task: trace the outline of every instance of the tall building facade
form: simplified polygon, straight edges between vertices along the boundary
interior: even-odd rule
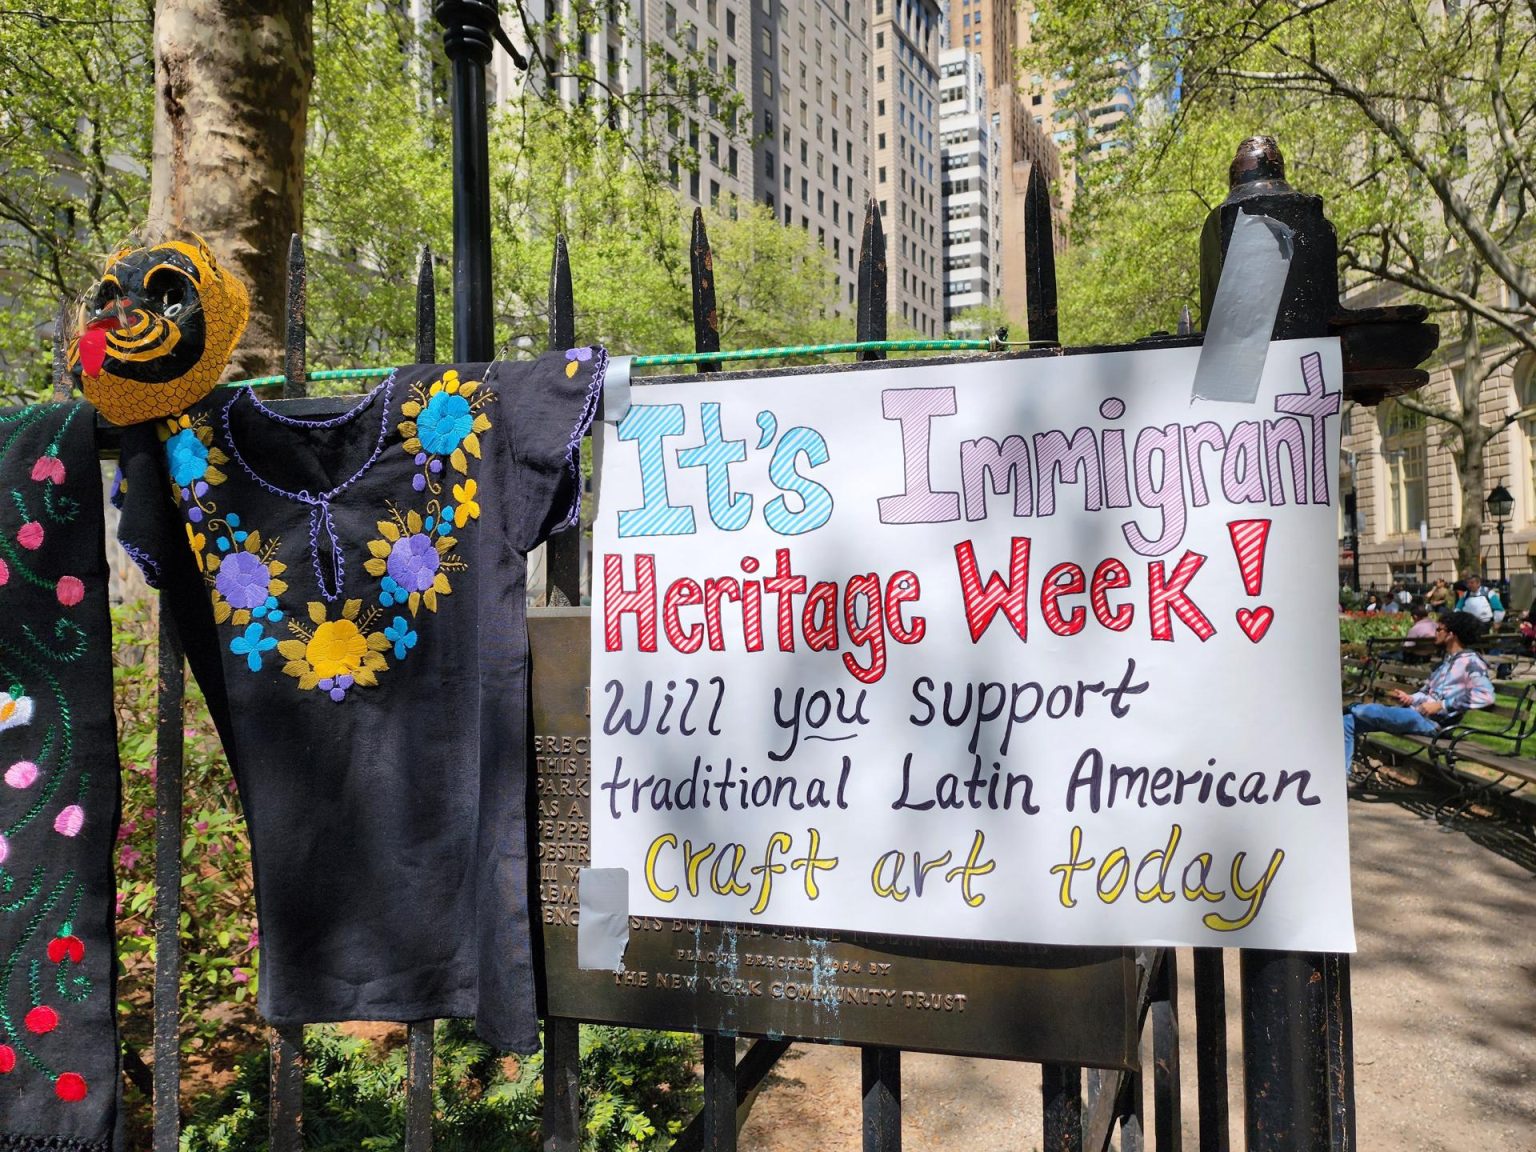
[[[942,14],[936,0],[871,0],[870,32],[873,112],[871,117],[873,184],[887,235],[888,298],[891,318],[927,337],[937,337],[943,328],[943,289],[938,116],[939,75],[938,70]]]
[[[561,53],[562,71],[571,72],[584,62],[604,84],[567,75],[558,80],[557,96],[566,105],[591,104],[595,113],[654,148],[674,188],[689,204],[717,206],[732,199],[763,203],[784,223],[815,236],[836,269],[839,310],[850,310],[856,302],[857,256],[863,209],[869,197],[870,49],[868,4],[844,0],[635,0],[631,6],[582,4],[579,0],[528,0],[529,26],[544,31],[542,51]],[[675,74],[691,67],[700,69],[737,94],[736,112],[701,90],[695,99],[665,97],[649,102],[643,115],[608,97],[605,85],[627,97],[676,89]],[[492,98],[514,95],[530,82],[502,52],[494,55],[489,80]],[[510,12],[502,18],[514,40],[526,47],[527,32]]]
[[[941,149],[944,283],[943,319],[945,331],[955,335],[971,334],[977,326],[966,320],[966,310],[994,303],[999,293],[1001,243],[996,227],[1000,201],[1000,143],[994,130],[981,56],[965,47],[945,48],[940,55],[940,145]]]
[[[869,194],[870,54],[868,4],[840,0],[739,0],[750,7],[752,73],[749,84],[753,139],[757,141],[752,165],[757,199],[773,209],[785,226],[797,226],[816,236],[836,267],[840,308],[851,308],[856,302],[857,256],[863,210]]]
[[[1024,204],[1031,169],[1039,166],[1053,192],[1054,232],[1058,248],[1064,244],[1066,215],[1071,197],[1064,198],[1061,155],[1031,94],[1019,83],[1014,52],[1026,41],[1033,5],[1027,0],[1021,5],[1015,0],[951,0],[947,13],[949,44],[981,55],[988,80],[987,95],[994,134],[1001,152],[998,186],[998,211],[993,227],[998,246],[998,301],[1008,316],[1018,323],[1026,316],[1028,304],[1025,265]]]

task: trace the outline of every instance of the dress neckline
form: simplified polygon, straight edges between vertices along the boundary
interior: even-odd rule
[[[249,385],[240,389],[223,405],[221,423],[225,441],[235,462],[252,481],[271,494],[315,508],[324,508],[339,495],[362,478],[381,456],[388,436],[393,390],[398,369],[393,371],[349,409],[337,416],[323,420],[308,420],[283,414],[260,399]],[[306,430],[340,427],[359,418],[381,397],[379,433],[371,454],[351,476],[324,492],[312,493],[307,489],[292,491],[275,484],[258,473],[241,452],[232,430],[231,413],[242,397],[247,398],[255,413],[275,423]]]

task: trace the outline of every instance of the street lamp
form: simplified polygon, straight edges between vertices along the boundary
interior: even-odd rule
[[[1505,585],[1506,577],[1506,566],[1504,542],[1505,524],[1512,513],[1514,505],[1514,496],[1500,482],[1489,494],[1486,501],[1487,508],[1496,521],[1499,545],[1500,577],[1501,590]]]

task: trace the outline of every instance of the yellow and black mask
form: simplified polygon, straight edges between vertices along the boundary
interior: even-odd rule
[[[110,422],[123,426],[178,413],[208,393],[222,375],[249,319],[249,300],[245,286],[220,266],[200,238],[121,250],[113,255],[102,278],[81,309],[80,322],[68,350],[68,368],[87,397]]]

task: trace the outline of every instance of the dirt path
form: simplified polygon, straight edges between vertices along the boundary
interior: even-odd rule
[[[1354,898],[1359,950],[1353,965],[1358,1134],[1362,1152],[1536,1152],[1536,875],[1457,832],[1446,832],[1395,803],[1351,801]],[[905,1152],[991,1152],[1038,1149],[1041,1141],[1038,1066],[913,1054],[902,1059]],[[752,1152],[852,1152],[861,1148],[859,1050],[802,1044],[794,1048],[760,1094],[742,1135],[741,1147]],[[1195,1145],[1193,1017],[1189,954],[1182,951],[1180,961],[1185,1148]],[[1240,1083],[1230,1090],[1233,1149],[1243,1148]],[[1229,1054],[1234,1076],[1241,1078],[1240,1036],[1235,1018],[1229,1020]],[[1228,953],[1228,1006],[1237,1005],[1236,956]]]

